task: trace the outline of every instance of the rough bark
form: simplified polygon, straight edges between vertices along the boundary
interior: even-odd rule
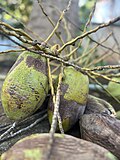
[[[56,134],[55,140],[54,143],[50,157],[50,160],[74,160],[72,159],[77,160],[79,159],[84,160],[95,160],[93,159],[102,160],[111,160],[111,157],[113,160],[115,159],[111,153],[105,149],[93,143],[78,139],[74,137],[67,135],[66,134],[63,138],[61,135]],[[33,136],[33,135],[22,140],[9,149],[10,150],[5,153],[7,154],[2,155],[2,160],[7,160],[11,159],[12,160],[16,160],[16,156],[17,158],[17,160],[27,160],[28,157],[31,160],[33,160],[35,155],[36,157],[36,160],[44,160],[44,156],[46,152],[47,145],[49,140],[49,134],[38,134]]]
[[[90,141],[99,145],[102,146],[110,151],[116,156],[120,159],[120,124],[120,120],[116,119],[116,118],[111,116],[110,113],[105,110],[104,111],[104,106],[100,104],[96,103],[96,101],[92,102],[94,101],[91,99],[89,99],[86,109],[85,113],[82,117],[80,121],[80,126],[82,138],[86,140]]]

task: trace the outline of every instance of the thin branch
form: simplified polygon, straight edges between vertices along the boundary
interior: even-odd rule
[[[90,23],[94,13],[95,12],[96,2],[95,2],[91,12],[90,12],[88,20],[85,25],[84,30],[85,32],[87,28]]]
[[[61,73],[59,75],[58,86],[57,87],[56,100],[54,106],[54,111],[52,119],[51,129],[50,130],[50,137],[47,150],[45,157],[46,160],[49,160],[50,158],[51,153],[53,144],[54,142],[54,134],[56,130],[58,117],[60,102],[60,96],[61,88],[60,90],[63,76],[63,67],[61,67]],[[60,126],[62,124],[61,122]],[[63,131],[63,128],[62,129]]]
[[[82,55],[81,58],[78,57],[78,59],[87,58],[85,60],[85,66],[88,66],[89,60],[93,65],[93,61],[95,61],[98,59],[94,58],[96,59],[92,58],[95,59],[91,62],[90,58],[95,51],[95,48],[96,50],[99,45],[97,43],[94,48],[93,46],[91,49],[91,51],[90,49],[87,53]],[[112,34],[111,32],[105,39],[100,42],[101,44],[108,40],[108,39]],[[83,61],[82,60],[82,62],[83,62]]]
[[[89,31],[82,34],[83,35],[78,36],[70,41],[69,41],[62,46],[58,51],[58,52],[62,52],[64,48],[65,48],[70,45],[75,44],[75,42],[95,32],[96,32],[101,29],[107,27],[112,24],[115,23],[120,20],[120,16],[112,20],[107,23],[102,24],[92,30]]]
[[[88,72],[89,77],[97,84],[107,93],[109,94],[107,95],[110,95],[114,100],[120,104],[120,101],[109,92],[97,79],[93,76],[91,76]]]
[[[76,68],[81,71],[81,72],[86,73],[84,72],[85,68],[83,69],[79,66],[72,63],[68,61],[66,61],[60,57],[55,55],[54,54],[49,48],[45,48],[44,50],[39,49],[41,50],[34,50],[30,49],[27,47],[14,40],[10,37],[4,33],[2,32],[0,32],[0,34],[11,40],[11,41],[20,46],[28,51],[38,54],[42,55],[44,57],[59,61],[60,62],[67,65],[72,66]]]
[[[0,54],[3,54],[16,52],[19,53],[17,52],[22,52],[26,50],[24,49],[19,49],[17,50],[11,50],[1,51]]]
[[[32,40],[32,38],[25,32],[21,29],[17,29],[11,26],[10,25],[0,21],[0,26],[3,26],[8,29],[14,31],[20,35],[25,37],[30,40]]]
[[[10,16],[22,25],[26,30],[27,31],[31,33],[35,36],[42,41],[44,40],[39,36],[38,37],[38,33],[37,35],[36,33],[31,30],[33,29],[31,29],[27,26],[26,28],[26,25],[16,17],[13,15],[8,11],[4,8],[0,7],[0,11],[1,10]]]
[[[42,121],[46,118],[47,118],[47,114],[44,114],[43,116],[38,119],[30,125],[24,128],[23,128],[20,130],[14,133],[9,136],[2,139],[0,139],[0,143],[7,141],[12,138],[13,138],[18,135],[32,128],[36,125]]]
[[[2,137],[4,137],[14,129],[16,125],[16,122],[14,122],[12,126],[6,131],[2,134],[0,136],[0,140],[4,138]]]
[[[112,65],[100,66],[96,67],[89,69],[91,68],[83,68],[68,61],[66,61],[60,57],[58,56],[57,58],[55,55],[51,55],[51,53],[50,49],[48,49],[47,47],[46,52],[39,50],[40,51],[34,50],[32,50],[23,45],[18,42],[17,42],[7,35],[5,33],[1,32],[0,33],[1,34],[3,35],[12,41],[16,44],[29,51],[37,54],[40,54],[44,57],[56,60],[66,65],[72,66],[73,67],[77,69],[81,72],[85,74],[88,74],[89,71],[97,71],[95,70],[100,71],[106,69],[120,69],[120,65]]]
[[[117,54],[120,54],[120,53],[116,51],[109,47],[102,44],[101,44],[97,41],[91,37],[89,36],[91,35],[87,35],[88,38],[93,42],[100,45],[103,49],[104,48],[108,49]],[[78,25],[74,23],[67,17],[66,17],[69,22],[80,31],[82,31],[83,33],[83,31]]]
[[[95,10],[96,2],[95,2],[94,6],[89,16],[88,20],[85,25],[83,31],[83,33],[85,33],[87,28],[90,23]],[[69,58],[74,54],[75,54],[78,49],[80,48],[82,41],[82,39],[78,44],[78,46],[71,51],[70,49],[70,53],[64,56],[64,57]]]
[[[51,91],[53,104],[55,104],[56,98],[53,85],[52,75],[51,74],[50,63],[49,59],[47,59],[48,71],[49,83]]]
[[[120,84],[120,81],[115,80],[106,76],[99,73],[97,73],[92,71],[88,73],[90,73],[90,74],[95,76],[96,77],[101,77],[109,81],[110,81]]]
[[[120,45],[113,31],[112,34],[112,35],[116,45],[117,45],[118,50],[120,53]]]
[[[94,65],[102,61],[103,60],[104,60],[113,55],[113,51],[112,54],[108,49],[103,55],[98,58],[93,60],[92,62],[87,65],[87,67],[93,66]]]
[[[44,7],[42,5],[42,1],[41,0],[37,0],[37,1],[42,12],[50,23],[55,29],[55,25],[51,18],[49,16],[44,9]],[[61,42],[63,45],[64,43],[64,42],[60,35],[56,32],[55,33],[56,35]]]
[[[104,45],[99,42],[98,42],[90,37],[91,36],[88,36],[91,40],[92,41],[97,44],[104,48],[105,48],[119,55],[120,55],[120,53],[107,46]]]
[[[57,119],[59,111],[60,99],[60,95],[61,89],[60,89],[62,81],[63,75],[63,64],[61,67],[61,71],[59,75],[58,85],[56,95],[56,99],[54,107],[54,112],[53,116],[52,121],[50,132],[51,134],[55,132],[57,124]],[[60,114],[59,117],[60,119]],[[61,123],[60,121],[59,124]]]
[[[53,104],[55,107],[56,103],[56,97],[53,85],[53,81],[51,72],[49,59],[47,59],[48,69],[49,85],[50,84],[51,91]],[[62,134],[64,133],[62,126],[61,119],[59,112],[58,111],[57,115],[59,126],[59,128]],[[62,73],[61,72],[61,74],[62,74]]]
[[[120,65],[106,65],[104,66],[99,66],[89,69],[91,68],[85,68],[86,71],[101,71],[107,69],[105,70],[109,69],[113,69],[111,70],[116,69],[120,69]],[[83,67],[82,69],[84,69]]]
[[[57,22],[57,23],[54,28],[50,35],[48,37],[44,42],[47,43],[48,43],[48,42],[52,37],[58,28],[65,14],[70,8],[72,0],[69,0],[68,4],[66,8],[67,9],[64,9],[60,16],[60,17]]]
[[[0,27],[0,31],[5,33],[6,34],[10,36],[14,36],[15,37],[24,43],[31,44],[32,46],[33,40],[28,40],[22,37],[24,36],[18,34],[17,35],[15,31],[9,31],[2,27]]]

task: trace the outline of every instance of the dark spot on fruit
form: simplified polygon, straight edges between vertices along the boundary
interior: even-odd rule
[[[17,106],[18,110],[19,109],[23,108],[21,106]]]
[[[35,90],[35,89],[31,87],[31,91],[34,92]]]
[[[69,86],[70,85],[64,84],[62,82],[61,87],[61,91],[63,96],[64,96]]]
[[[60,106],[59,110],[61,118],[62,121],[66,119],[69,119],[70,126],[72,126],[78,119],[79,117],[80,119],[81,114],[82,116],[85,110],[85,105],[83,105],[71,100],[66,100],[62,94],[60,97]],[[48,106],[50,111],[52,111],[53,114],[54,111],[54,106],[52,100],[52,95],[49,100]]]
[[[25,101],[29,98],[28,97],[27,95],[20,95],[18,91],[17,90],[17,86],[13,86],[11,85],[7,91],[9,94],[11,98],[10,99],[9,103],[10,105],[10,102],[12,107],[12,103],[15,102],[16,106],[15,109],[18,108],[16,109],[21,109],[23,107],[24,101]]]
[[[28,67],[32,67],[36,70],[43,73],[43,74],[47,75],[47,67],[45,61],[44,63],[41,59],[30,57],[32,56],[28,56],[26,60],[26,64]]]
[[[39,101],[40,98],[39,95],[35,95],[36,101]]]
[[[39,92],[38,91],[34,91],[35,94],[38,95],[39,95]]]
[[[83,114],[85,110],[85,106],[87,105],[83,104],[80,104],[75,101],[71,100],[68,100],[64,98],[64,96],[66,93],[69,86],[70,85],[64,84],[62,82],[61,87],[61,92],[62,94],[60,96],[60,106],[59,110],[62,121],[65,119],[69,119],[70,120],[69,122],[71,127],[75,122],[76,122],[81,115],[83,115]],[[50,110],[53,112],[54,110],[54,106],[52,100],[52,96],[50,96],[49,105],[48,105]]]
[[[15,91],[13,90],[16,89],[11,86],[8,90],[8,92],[11,96],[14,95],[15,95]]]

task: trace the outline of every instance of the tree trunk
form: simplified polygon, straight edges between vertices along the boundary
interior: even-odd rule
[[[116,156],[120,159],[120,120],[118,120],[115,118],[111,117],[107,115],[95,114],[85,114],[84,116],[83,114],[82,120],[80,122],[82,137],[84,139],[90,141],[99,145],[107,149],[113,153]]]
[[[82,117],[80,121],[80,129],[82,138],[86,140],[90,141],[99,145],[107,149],[120,159],[120,120],[119,120],[114,117],[111,116],[113,116],[110,111],[110,108],[108,107],[111,107],[107,102],[102,100],[98,98],[94,98],[93,96],[89,96],[86,108],[85,113]],[[105,106],[107,107],[109,108],[105,108]]]

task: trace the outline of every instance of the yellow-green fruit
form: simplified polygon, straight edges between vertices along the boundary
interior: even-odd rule
[[[66,131],[70,129],[76,122],[84,112],[86,105],[87,98],[89,89],[89,81],[88,76],[83,74],[80,72],[76,70],[72,67],[66,67],[64,70],[64,75],[63,80],[61,86],[60,106],[60,110],[59,110],[62,121],[62,123],[64,131]],[[50,100],[48,106],[48,115],[50,123],[52,122],[52,120],[53,112],[54,108],[52,100],[52,96],[51,95]],[[55,83],[55,89],[57,88]]]
[[[3,107],[6,114],[10,119],[17,120],[23,119],[28,116],[32,114],[41,106],[45,99],[46,95],[48,92],[48,86],[47,67],[46,60],[45,58],[40,56],[40,55],[29,52],[23,52],[18,58],[17,60],[9,72],[4,82],[2,89],[1,98]]]
[[[111,82],[113,81],[109,82],[108,87],[107,88],[111,95],[115,97],[120,100],[120,84],[119,83]],[[115,77],[117,78],[113,78],[113,80],[118,81],[120,82],[120,77]]]

